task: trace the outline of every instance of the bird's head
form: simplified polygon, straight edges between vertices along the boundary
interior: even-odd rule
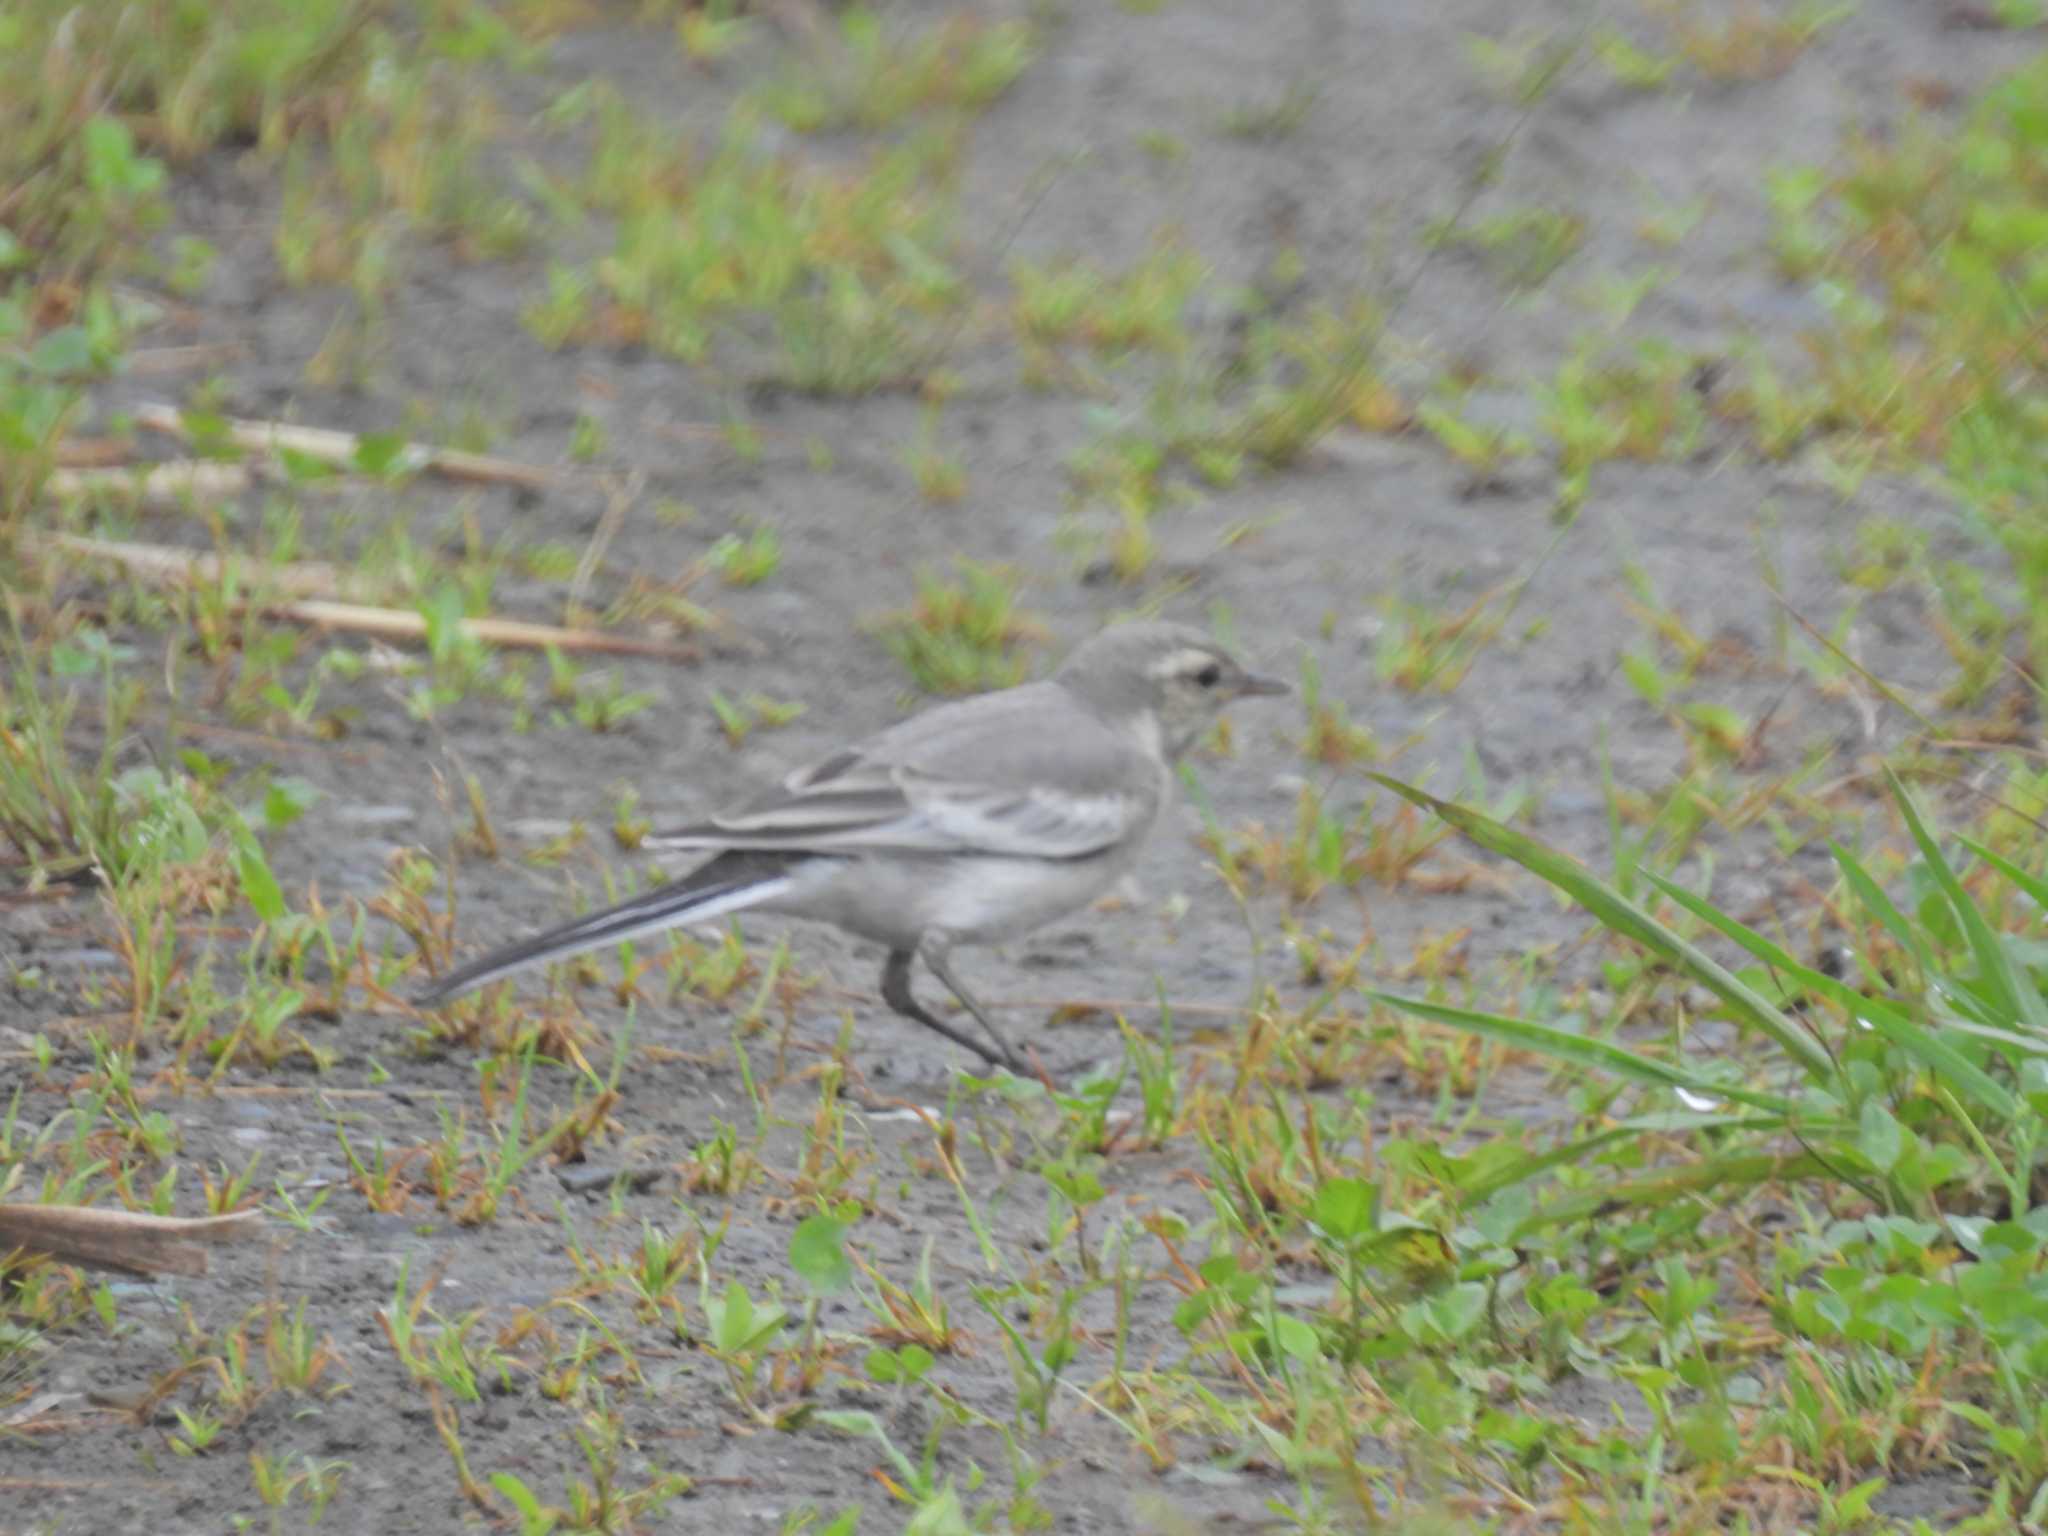
[[[1205,732],[1226,705],[1241,697],[1287,695],[1291,690],[1285,682],[1251,673],[1220,645],[1192,627],[1159,621],[1135,621],[1109,627],[1074,651],[1056,673],[1054,679],[1114,721],[1128,720],[1135,725],[1156,724],[1163,752],[1176,759]]]

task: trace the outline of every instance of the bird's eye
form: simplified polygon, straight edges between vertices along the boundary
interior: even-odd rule
[[[1203,666],[1194,676],[1198,685],[1206,689],[1215,687],[1222,679],[1222,669],[1219,664],[1212,662]]]

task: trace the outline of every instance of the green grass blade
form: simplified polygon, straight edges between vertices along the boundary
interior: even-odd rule
[[[1618,1125],[1580,1139],[1561,1144],[1541,1153],[1534,1153],[1462,1189],[1459,1193],[1468,1204],[1476,1204],[1518,1184],[1524,1183],[1556,1167],[1580,1161],[1591,1153],[1618,1142],[1634,1139],[1639,1133],[1630,1125]]]
[[[1833,1060],[1805,1026],[1766,1000],[1716,961],[1568,857],[1477,812],[1443,801],[1390,776],[1374,773],[1370,777],[1420,807],[1433,812],[1477,844],[1518,863],[1570,895],[1610,929],[1641,944],[1667,960],[1719,997],[1740,1019],[1772,1039],[1815,1080],[1833,1076]]]
[[[2009,1091],[1932,1032],[1887,1006],[1873,1006],[1867,997],[1860,1002],[1857,1015],[1898,1048],[1918,1060],[1951,1088],[1966,1091],[1970,1097],[2010,1122],[2021,1114],[2021,1107]]]
[[[1862,994],[1824,973],[1800,964],[1778,945],[1712,907],[1708,902],[1663,877],[1646,871],[1646,876],[1668,897],[1778,971],[1791,982],[1828,999],[1855,1021],[1862,1021],[1953,1086],[2009,1120],[2018,1113],[2018,1103],[2004,1087],[1944,1041],[1937,1032],[1888,1001]]]
[[[2006,879],[2034,901],[2044,912],[2048,912],[2048,882],[2025,871],[2008,859],[1968,836],[1959,836],[1958,840],[1976,856],[1999,871]]]
[[[1603,725],[1600,735],[1600,758],[1602,789],[1606,813],[1610,855],[1613,865],[1614,884],[1624,895],[1631,894],[1634,863],[1633,851],[1628,848],[1618,791],[1614,777],[1608,739]]]
[[[1909,829],[1927,865],[1958,918],[1975,955],[1984,983],[1993,989],[2006,1018],[1987,1022],[2015,1022],[2038,1034],[2048,1035],[2048,1005],[2029,977],[2019,974],[2001,936],[1995,931],[1964,887],[1920,816],[1901,780],[1887,767],[1886,776]]]
[[[1953,1015],[1936,1013],[1930,1016],[1944,1029],[1961,1033],[2025,1056],[2048,1057],[2048,1040],[2022,1034]]]
[[[1702,897],[1664,875],[1649,871],[1645,876],[1661,893],[1772,968],[1804,973],[1808,970],[1779,945],[1754,929],[1729,916]]]
[[[1589,1154],[1616,1143],[1634,1141],[1647,1133],[1673,1135],[1692,1130],[1743,1130],[1771,1132],[1783,1129],[1782,1115],[1755,1116],[1685,1112],[1635,1116],[1587,1136],[1529,1156],[1459,1191],[1469,1206],[1559,1166],[1580,1162]]]
[[[1705,1159],[1699,1163],[1641,1178],[1604,1185],[1562,1198],[1535,1211],[1514,1230],[1517,1242],[1549,1227],[1585,1221],[1612,1209],[1663,1204],[1679,1199],[1697,1196],[1727,1185],[1750,1187],[1786,1180],[1838,1176],[1824,1160],[1809,1153],[1767,1154],[1739,1153]]]
[[[1903,948],[1913,955],[1923,974],[1932,974],[1935,969],[1933,956],[1922,933],[1901,914],[1882,888],[1845,847],[1830,841],[1828,847],[1833,858],[1865,910],[1880,923]]]
[[[1830,842],[1830,850],[1861,905],[1913,956],[1922,987],[1934,992],[1980,1024],[1992,1024],[1986,1015],[1994,1011],[1995,1005],[1954,980],[1937,961],[1921,930],[1903,916],[1875,880],[1847,850]],[[1855,956],[1870,988],[1884,989],[1891,980],[1872,968],[1859,950]]]
[[[1735,1101],[1788,1118],[1797,1110],[1793,1100],[1774,1094],[1720,1083],[1612,1043],[1529,1021],[1365,989],[1364,996],[1394,1009],[1492,1039],[1560,1061],[1565,1061],[1651,1086],[1685,1090],[1709,1099]]]

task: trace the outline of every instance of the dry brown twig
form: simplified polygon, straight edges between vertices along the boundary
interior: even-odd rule
[[[484,644],[533,649],[558,648],[565,652],[617,654],[676,660],[697,660],[700,653],[692,646],[607,632],[488,617],[464,619],[462,628]],[[272,610],[275,615],[326,629],[338,629],[395,640],[424,640],[427,633],[426,619],[419,613],[343,602],[307,599],[291,602]]]
[[[224,429],[226,441],[246,450],[271,454],[289,451],[344,470],[357,465],[361,437],[344,431],[241,418],[227,418]],[[400,451],[399,462],[407,470],[436,474],[450,479],[539,490],[557,484],[561,477],[556,471],[500,458],[410,442]],[[149,403],[135,411],[137,426],[185,440],[190,438],[181,413],[169,404]]]
[[[104,540],[76,535],[58,533],[43,535],[38,542],[49,548],[77,558],[103,560],[143,577],[167,583],[215,585],[237,574],[237,562],[211,553],[137,542]],[[250,564],[261,569],[265,585],[291,597],[331,597],[347,593],[347,576],[328,563],[301,562],[280,566]]]
[[[362,438],[349,432],[230,417],[223,428],[227,442],[265,458],[253,463],[181,460],[146,465],[121,463],[112,453],[113,440],[89,440],[59,449],[59,461],[92,466],[57,468],[43,482],[43,494],[59,502],[93,495],[154,510],[175,510],[190,501],[227,499],[244,493],[267,472],[270,459],[286,451],[347,471],[357,465]],[[561,476],[553,470],[494,457],[409,442],[400,450],[399,463],[406,469],[460,481],[541,490],[560,482]],[[134,416],[138,427],[186,441],[192,438],[178,409],[165,403],[150,403],[139,407]]]
[[[581,558],[572,578],[564,606],[564,616],[574,625],[584,614],[583,602],[590,583],[631,507],[644,491],[646,477],[643,471],[635,471],[623,480],[606,476],[607,507]]]
[[[93,496],[155,510],[175,510],[190,500],[221,500],[242,494],[254,481],[250,468],[241,464],[180,460],[146,466],[52,470],[43,481],[43,495],[61,501]]]
[[[285,593],[285,601],[248,598],[236,606],[259,608],[273,616],[323,629],[340,630],[391,640],[423,641],[428,633],[425,617],[417,612],[367,605],[323,595],[347,590],[347,582],[335,568],[316,562],[264,568],[264,579]],[[661,640],[493,617],[464,619],[464,629],[482,644],[520,648],[557,647],[565,652],[619,654],[676,660],[696,660],[699,654],[694,647]],[[70,534],[47,534],[35,541],[70,558],[104,560],[151,580],[174,584],[215,584],[233,571],[215,554],[166,546],[94,539]]]
[[[98,468],[125,465],[134,460],[135,446],[132,437],[70,437],[59,442],[54,449],[54,462],[61,468]]]
[[[199,1275],[207,1270],[207,1246],[253,1238],[261,1229],[262,1211],[250,1210],[208,1218],[173,1218],[124,1211],[53,1205],[0,1205],[0,1256],[13,1250],[45,1254],[60,1262],[92,1269],[149,1277],[159,1273]]]

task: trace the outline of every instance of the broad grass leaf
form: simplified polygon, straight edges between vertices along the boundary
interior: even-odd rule
[[[1609,929],[1635,941],[1669,961],[1721,999],[1738,1018],[1777,1042],[1813,1079],[1824,1080],[1834,1075],[1834,1061],[1804,1025],[1766,1000],[1705,953],[1567,856],[1478,812],[1446,802],[1390,776],[1374,773],[1371,778],[1420,807],[1433,812],[1479,845],[1523,865],[1576,900]]]

